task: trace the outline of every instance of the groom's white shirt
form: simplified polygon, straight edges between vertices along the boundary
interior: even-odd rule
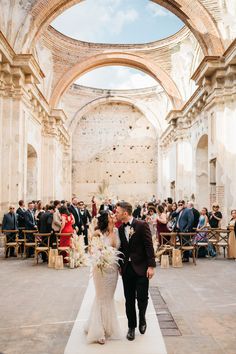
[[[125,230],[125,235],[128,242],[129,242],[129,235],[131,227],[130,225],[129,225],[125,227],[124,232]],[[129,220],[129,222],[131,225],[133,221],[133,217],[132,216]]]

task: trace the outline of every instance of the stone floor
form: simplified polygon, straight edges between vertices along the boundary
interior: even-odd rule
[[[33,260],[11,259],[0,259],[0,354],[63,354],[84,296],[89,278],[89,268],[83,268],[72,270],[67,269],[59,271],[47,268],[46,264],[34,265]],[[158,287],[162,297],[181,334],[164,336],[168,354],[202,353],[207,354],[236,354],[236,262],[224,259],[203,259],[198,261],[196,267],[190,263],[179,269],[175,268],[162,269],[158,266],[155,277],[151,282],[151,287]]]

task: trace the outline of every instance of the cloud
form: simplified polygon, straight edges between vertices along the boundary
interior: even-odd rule
[[[170,16],[174,16],[174,14],[173,13],[158,5],[154,3],[149,2],[146,6],[146,8],[153,17],[161,17]]]
[[[76,81],[77,84],[91,87],[111,89],[133,89],[157,86],[158,84],[153,78],[148,75],[137,70],[125,67],[113,66],[111,67],[105,67],[96,69],[84,75]]]
[[[124,3],[123,0],[88,0],[74,6],[55,19],[52,24],[58,30],[74,38],[82,40],[98,42],[103,40],[104,35],[109,36],[113,34],[117,35],[120,34],[125,26],[135,21],[139,18],[139,14],[134,8],[124,7]]]

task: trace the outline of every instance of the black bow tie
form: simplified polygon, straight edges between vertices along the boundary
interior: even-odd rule
[[[128,223],[124,223],[124,227],[130,226],[131,225],[129,221]]]

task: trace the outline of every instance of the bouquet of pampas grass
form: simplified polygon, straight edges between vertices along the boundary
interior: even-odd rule
[[[111,246],[107,245],[102,242],[102,237],[93,237],[91,244],[91,263],[93,267],[95,267],[99,268],[102,272],[106,269],[110,268],[114,268],[115,265],[118,265],[118,263],[121,258],[120,256],[121,254],[117,249]]]

